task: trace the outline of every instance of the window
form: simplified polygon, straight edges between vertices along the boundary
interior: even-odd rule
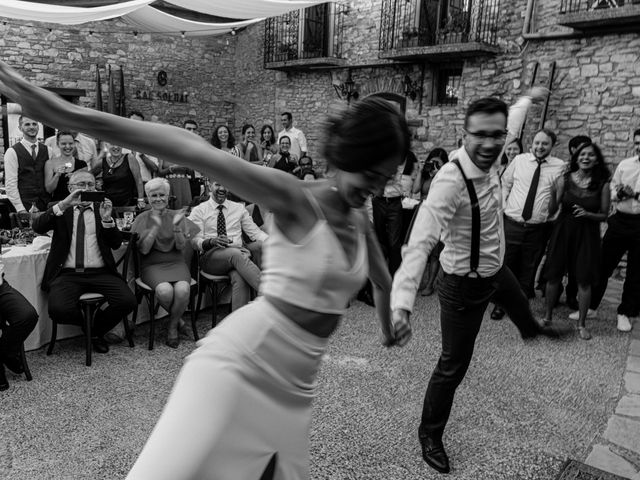
[[[435,92],[433,96],[433,105],[457,105],[459,96],[463,66],[448,66],[438,68],[436,71],[434,86]]]
[[[303,9],[292,11],[284,15],[267,19],[265,26],[265,63],[324,58],[325,57],[341,58],[341,46],[343,14],[346,7],[332,3],[325,3]]]

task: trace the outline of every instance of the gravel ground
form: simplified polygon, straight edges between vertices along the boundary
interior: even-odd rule
[[[458,392],[444,442],[452,462],[451,479],[553,479],[565,458],[585,459],[594,438],[602,433],[619,395],[629,339],[615,330],[613,310],[605,308],[606,320],[591,323],[594,339],[586,343],[573,336],[562,341],[538,340],[524,344],[508,320],[497,322],[486,319],[477,342],[474,360]],[[52,357],[46,357],[43,349],[27,354],[34,377],[33,383],[8,373],[11,389],[0,394],[0,480],[123,478],[139,453],[160,412],[183,360],[193,347],[193,342],[183,342],[177,352],[159,343],[151,353],[144,346],[146,331],[139,331],[135,350],[118,344],[106,355],[94,355],[94,366],[86,368],[81,339],[60,341]],[[372,309],[360,303],[354,304],[331,342],[320,375],[320,388],[312,423],[311,477],[315,479],[421,479],[442,478],[422,462],[416,435],[424,390],[439,353],[438,307],[435,297],[419,298],[414,321],[414,338],[406,348],[386,350],[377,344],[377,329]],[[558,315],[566,318],[568,310],[560,307]],[[540,313],[543,305],[537,300],[533,307]]]

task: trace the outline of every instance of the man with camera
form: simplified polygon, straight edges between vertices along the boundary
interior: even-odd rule
[[[33,230],[41,235],[53,229],[53,238],[42,281],[42,290],[49,292],[48,315],[58,323],[82,325],[83,319],[78,304],[79,297],[85,293],[98,293],[105,296],[109,306],[96,314],[92,340],[94,350],[99,353],[108,353],[108,345],[102,337],[134,309],[136,302],[135,297],[117,270],[112,250],[119,248],[122,242],[122,233],[117,229],[112,216],[112,202],[104,196],[104,192],[95,192],[95,177],[88,171],[76,171],[69,178],[69,194],[65,199],[50,207],[33,220]]]
[[[633,132],[634,148],[636,155],[621,161],[618,165],[614,173],[610,184],[613,203],[616,209],[616,213],[607,219],[608,227],[602,242],[602,261],[599,282],[594,286],[591,308],[595,310],[599,305],[606,290],[609,278],[613,273],[625,253],[627,253],[627,260],[626,277],[624,282],[621,302],[617,309],[617,329],[626,332],[632,330],[632,320],[640,315],[640,298],[638,294],[640,290],[640,127]]]

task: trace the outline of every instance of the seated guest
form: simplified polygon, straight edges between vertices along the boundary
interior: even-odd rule
[[[23,343],[37,324],[38,314],[32,305],[26,300],[22,294],[13,288],[3,279],[3,275],[0,275],[0,330],[1,334],[0,341],[0,390],[6,390],[9,386],[4,370],[3,364],[11,371],[20,375],[24,370],[21,358],[21,351]],[[4,267],[0,264],[0,270]]]
[[[317,178],[315,172],[313,168],[313,161],[311,157],[305,155],[298,160],[298,164],[291,173],[295,174],[299,178],[303,180],[305,179],[304,176],[310,174],[313,176],[313,180]]]
[[[102,161],[102,179],[103,189],[114,206],[118,207],[135,205],[141,209],[145,207],[143,192],[143,184],[138,163],[134,155],[127,153],[123,153],[122,147],[116,145],[106,144],[109,153]]]
[[[293,173],[293,170],[297,167],[298,159],[296,156],[290,153],[291,142],[288,136],[280,136],[279,143],[279,152],[272,156],[267,166],[270,167],[282,170],[289,173]]]
[[[44,163],[52,157],[50,150],[44,145],[38,142],[39,125],[37,121],[22,115],[19,118],[19,128],[23,135],[22,140],[6,150],[4,158],[6,193],[17,213],[24,213],[31,211],[45,211],[50,198],[45,188],[44,175]]]
[[[139,234],[138,247],[141,257],[141,280],[152,288],[159,303],[169,314],[166,344],[172,348],[177,348],[179,344],[178,329],[184,331],[185,325],[182,316],[188,305],[191,288],[190,284],[191,276],[184,253],[185,248],[190,248],[189,239],[197,232],[197,228],[190,220],[186,219],[183,211],[169,210],[167,206],[169,198],[170,186],[168,180],[161,178],[155,178],[146,183],[145,189],[151,209],[137,215],[131,230]]]
[[[108,346],[103,336],[133,310],[136,304],[135,297],[117,270],[112,250],[119,248],[122,242],[122,234],[116,227],[112,215],[112,203],[108,198],[100,204],[80,201],[81,191],[95,191],[95,177],[89,172],[80,170],[73,173],[69,179],[69,195],[33,219],[33,230],[41,235],[53,229],[53,238],[42,281],[42,290],[49,292],[48,309],[50,317],[60,323],[83,325],[83,318],[77,302],[83,293],[98,293],[104,295],[108,303],[107,309],[97,311],[92,341],[95,352],[108,353]]]
[[[203,253],[199,263],[204,272],[215,275],[229,275],[232,288],[232,311],[237,309],[249,302],[251,293],[250,288],[257,291],[259,287],[260,277],[260,270],[250,257],[249,250],[243,246],[242,237],[243,232],[253,241],[263,242],[268,236],[254,222],[243,204],[227,200],[227,189],[215,181],[212,186],[210,199],[193,208],[189,217],[193,221],[200,231],[192,241],[193,246]]]
[[[255,129],[253,125],[245,124],[242,128],[243,141],[238,146],[240,152],[240,156],[251,163],[262,165],[263,162],[262,151],[255,140]]]
[[[61,201],[69,195],[68,182],[69,175],[75,171],[87,169],[87,163],[77,158],[77,152],[73,135],[70,131],[59,131],[56,136],[59,155],[54,157],[45,163],[44,167],[45,183],[45,187],[47,191],[51,196],[51,201]]]
[[[549,210],[552,215],[561,205],[561,212],[555,224],[549,244],[547,260],[545,265],[546,291],[546,322],[551,323],[553,310],[557,302],[562,278],[568,271],[575,275],[578,287],[579,314],[577,327],[580,338],[587,340],[592,337],[584,325],[591,300],[591,291],[598,278],[600,258],[600,223],[606,221],[610,207],[609,172],[600,149],[594,144],[584,143],[579,146],[572,156],[569,171],[559,178],[552,188]]]

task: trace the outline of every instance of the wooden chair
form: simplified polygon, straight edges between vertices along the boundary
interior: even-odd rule
[[[106,298],[102,294],[89,292],[81,295],[78,300],[78,305],[82,313],[83,321],[83,326],[85,341],[85,362],[86,366],[91,366],[92,362],[92,353],[93,349],[91,340],[92,338],[92,330],[96,315],[101,306],[106,302]],[[57,336],[57,321],[52,318],[52,333],[50,342],[46,354],[51,356]],[[130,329],[125,317],[123,321],[128,342],[130,347],[134,346]]]
[[[134,326],[137,318],[138,306],[142,300],[142,297],[146,299],[149,308],[150,316],[150,327],[148,349],[152,350],[154,346],[155,334],[155,317],[160,305],[155,302],[155,291],[141,279],[140,272],[140,259],[137,244],[139,237],[137,233],[133,233],[129,241],[129,245],[132,253],[133,268],[135,287],[135,294],[137,302],[132,318]],[[198,340],[197,332],[195,329],[195,317],[197,313],[193,303],[194,298],[197,291],[198,283],[192,277],[191,282],[191,291],[189,305],[191,317],[191,322],[194,334],[194,339]],[[125,276],[127,272],[127,264],[125,264]]]
[[[202,299],[205,289],[209,292],[211,300],[211,329],[217,325],[217,312],[218,296],[224,289],[230,285],[230,279],[228,275],[214,275],[203,272],[200,266],[200,253],[194,257],[197,263],[198,279],[198,296],[196,304],[196,315],[192,315],[192,328],[196,342],[199,338],[196,325],[197,315],[201,309]]]

